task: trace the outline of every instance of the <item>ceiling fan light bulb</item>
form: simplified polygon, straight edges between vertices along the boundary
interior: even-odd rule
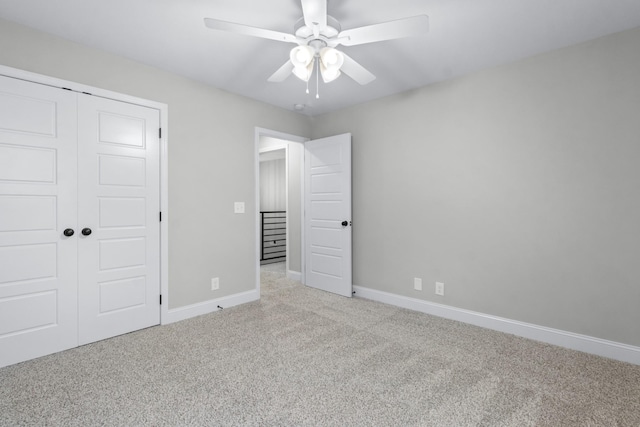
[[[339,51],[333,48],[325,47],[320,52],[320,57],[323,64],[326,68],[331,68],[340,69],[344,62],[344,55]]]
[[[296,53],[296,61],[300,63],[304,63],[308,62],[308,57],[307,53],[303,50],[298,50]]]
[[[296,68],[299,67],[306,67],[313,61],[315,52],[313,50],[310,46],[301,45],[294,48],[290,51],[290,59]]]

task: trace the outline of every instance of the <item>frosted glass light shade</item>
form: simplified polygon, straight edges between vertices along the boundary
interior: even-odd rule
[[[321,64],[320,69],[321,74],[324,82],[327,83],[331,82],[338,78],[341,74],[340,70],[338,69],[328,69],[324,67],[325,66]]]
[[[338,78],[341,74],[340,69],[344,62],[344,55],[339,51],[333,48],[325,47],[320,52],[320,69],[324,83],[328,83]]]
[[[302,80],[306,82],[309,81],[310,78],[313,72],[313,66],[315,61],[312,58],[312,60],[307,67],[299,66],[295,66],[292,72],[295,76]]]
[[[320,51],[320,55],[323,65],[327,68],[337,68],[337,69],[341,68],[344,62],[344,55],[339,51],[333,48],[325,47]]]
[[[290,59],[292,64],[294,65],[293,74],[297,77],[304,81],[308,81],[312,74],[314,61],[315,52],[312,47],[305,45],[294,47],[290,52]]]

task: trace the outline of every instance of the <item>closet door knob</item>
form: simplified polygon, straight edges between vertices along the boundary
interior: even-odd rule
[[[83,228],[81,232],[83,236],[89,236],[92,232],[93,231],[89,228]]]
[[[74,230],[70,228],[68,228],[64,230],[63,233],[65,236],[70,237],[74,235]]]
[[[348,222],[346,220],[342,222],[341,225],[344,227],[348,226]]]

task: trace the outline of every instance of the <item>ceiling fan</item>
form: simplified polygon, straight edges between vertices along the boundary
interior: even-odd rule
[[[325,83],[333,81],[343,73],[362,85],[366,85],[375,79],[374,75],[361,65],[343,52],[336,49],[338,45],[351,46],[420,35],[428,31],[429,20],[427,15],[422,15],[345,30],[342,29],[338,21],[327,13],[327,0],[301,0],[303,16],[294,26],[294,34],[291,34],[208,18],[204,19],[205,25],[211,29],[296,44],[290,52],[290,59],[268,78],[268,82],[281,82],[293,74],[307,83],[307,94],[309,80],[316,68],[316,80],[320,74]]]

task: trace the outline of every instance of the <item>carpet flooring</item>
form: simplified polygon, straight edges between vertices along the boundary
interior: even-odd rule
[[[0,426],[464,426],[640,426],[640,366],[614,361],[357,298],[348,299],[307,288],[276,272],[263,272],[262,277],[262,300],[165,326],[151,328],[0,369]]]

